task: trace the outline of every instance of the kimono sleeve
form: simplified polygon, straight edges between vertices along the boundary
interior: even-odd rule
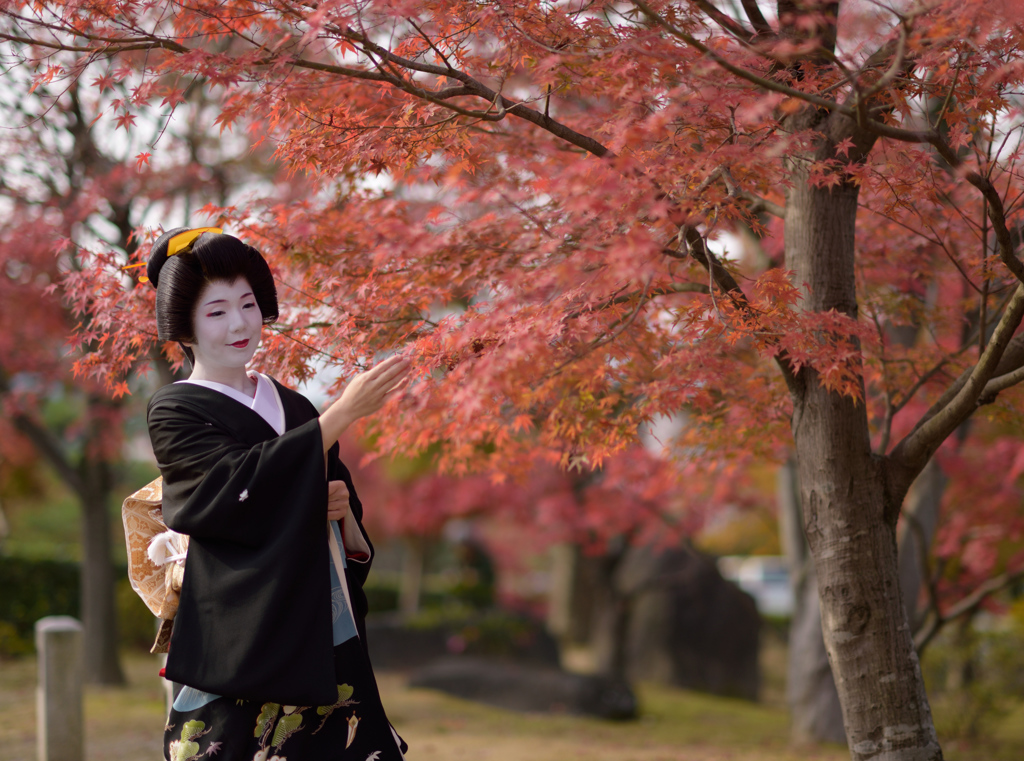
[[[244,546],[259,547],[272,538],[281,520],[286,519],[288,511],[322,509],[326,515],[326,477],[319,420],[313,419],[277,437],[268,427],[268,439],[253,444],[242,443],[221,421],[212,419],[200,409],[180,401],[167,400],[151,405],[148,414],[149,431],[158,464],[164,476],[163,513],[165,523],[174,530],[201,539],[233,542]]]

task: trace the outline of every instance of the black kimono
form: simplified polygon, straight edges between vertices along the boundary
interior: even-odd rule
[[[362,509],[347,469],[332,448],[325,463],[317,410],[303,396],[274,382],[284,415],[284,434],[279,435],[260,414],[219,391],[185,382],[162,387],[152,398],[148,410],[149,431],[163,479],[163,516],[168,527],[190,537],[179,608],[175,618],[165,674],[175,685],[176,698],[165,734],[165,758],[179,761],[215,755],[219,761],[328,761],[400,761],[405,746],[390,727],[382,707],[365,646],[366,599],[362,589],[373,553],[361,524]],[[369,550],[362,562],[346,563],[347,590],[357,635],[339,644],[332,628],[332,581],[341,584],[331,568],[326,513],[328,479],[345,481],[361,545]]]

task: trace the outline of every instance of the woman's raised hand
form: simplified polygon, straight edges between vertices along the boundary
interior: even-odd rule
[[[387,359],[370,369],[354,377],[346,387],[340,398],[335,404],[343,405],[353,421],[373,413],[381,408],[389,395],[398,389],[411,368],[409,361],[396,355]]]
[[[411,368],[411,363],[405,358],[398,356],[392,356],[368,370],[354,377],[345,388],[340,398],[331,405],[320,417],[320,422],[325,452],[334,444],[347,427],[357,420],[378,411],[389,397],[401,387]]]

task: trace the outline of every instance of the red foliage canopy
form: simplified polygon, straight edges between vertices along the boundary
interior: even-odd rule
[[[791,405],[783,377],[810,366],[829,390],[857,398],[870,412],[878,454],[927,452],[918,432],[922,414],[985,349],[1024,268],[1015,255],[1022,188],[1020,172],[1021,13],[1014,2],[941,0],[895,12],[869,4],[845,3],[832,54],[820,53],[828,8],[781,19],[784,35],[755,12],[748,27],[703,0],[622,4],[506,2],[484,5],[453,0],[296,3],[282,0],[164,4],[151,2],[5,3],[4,37],[35,70],[37,85],[90,75],[95,90],[121,85],[131,96],[110,102],[111,123],[131,133],[135,113],[175,107],[199,79],[219,95],[219,128],[274,145],[280,162],[317,180],[319,193],[304,200],[266,195],[235,206],[207,206],[196,223],[217,222],[261,247],[276,269],[283,303],[282,318],[264,343],[262,365],[298,381],[326,365],[338,369],[338,383],[385,352],[404,351],[415,357],[420,379],[373,427],[378,451],[415,456],[435,451],[443,470],[458,475],[473,469],[525,474],[539,462],[586,470],[630,450],[643,426],[665,415],[686,417],[673,451],[702,481],[694,490],[675,489],[680,516],[691,507],[683,494],[703,494],[749,457],[776,457],[787,448]],[[859,186],[858,303],[843,311],[807,311],[778,250],[784,193],[823,113],[841,113],[882,139],[869,145],[838,137],[831,157],[804,167],[816,187]],[[143,371],[153,338],[151,291],[128,287],[121,251],[99,251],[65,282],[75,311],[90,318],[77,340],[98,347],[77,368],[123,394],[127,375]],[[1001,414],[1017,418],[1018,393],[998,395]],[[811,105],[802,128],[786,120]],[[990,390],[1000,392],[1018,379],[1011,373]]]

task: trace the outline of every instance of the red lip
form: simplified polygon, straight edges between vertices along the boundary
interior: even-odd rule
[[[249,344],[249,339],[245,339],[231,344],[230,345],[236,348],[244,348]]]

